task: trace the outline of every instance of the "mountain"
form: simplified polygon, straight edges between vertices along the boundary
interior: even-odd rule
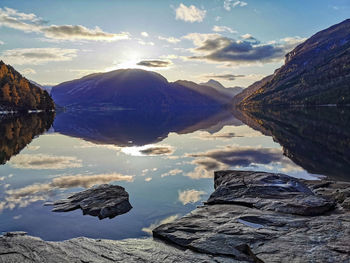
[[[53,101],[47,92],[41,89],[29,81],[25,78],[18,72],[14,68],[9,65],[4,64],[4,62],[0,60],[0,110],[17,110],[21,111],[30,110],[50,110],[54,109],[54,105]]]
[[[60,84],[52,88],[51,94],[56,104],[67,107],[99,107],[97,108],[106,107],[134,109],[181,109],[191,107],[213,107],[229,103],[229,98],[210,87],[198,85],[192,82],[180,81],[170,83],[161,75],[154,72],[137,69],[121,69],[105,73],[98,73],[89,75],[79,79]]]
[[[259,81],[257,81],[251,85],[244,89],[233,98],[233,104],[236,105],[238,104],[247,97],[255,92],[269,82],[273,77],[273,75],[270,75],[265,77]]]
[[[200,83],[200,85],[202,85],[214,88],[214,89],[223,94],[227,96],[232,98],[244,90],[243,89],[242,87],[232,87],[228,88],[224,87],[221,83],[215,80],[211,79],[208,82],[204,83]]]
[[[230,101],[230,96],[220,92],[217,90],[209,86],[199,84],[189,81],[183,80],[179,80],[171,84],[172,87],[179,90],[183,87],[187,88],[189,90],[193,91],[202,95],[206,97],[211,98],[223,104],[228,104]]]
[[[240,105],[244,107],[267,105],[299,105],[350,104],[350,18],[338,24],[317,33],[286,55],[285,60],[285,64],[275,72],[272,79],[243,100]]]

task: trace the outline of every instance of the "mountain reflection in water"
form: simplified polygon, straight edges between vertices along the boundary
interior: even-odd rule
[[[6,115],[0,116],[0,164],[5,164],[12,156],[17,154],[32,141],[34,137],[43,133],[47,131],[52,125],[54,119],[55,113],[40,113],[38,114],[34,114],[18,115],[14,116],[10,115]]]
[[[132,110],[98,111],[75,111],[58,114],[53,125],[55,131],[65,135],[81,138],[85,140],[100,144],[111,144],[119,146],[139,146],[162,141],[172,132],[180,134],[185,134],[193,132],[197,130],[204,130],[208,129],[209,132],[214,132],[220,130],[225,125],[230,125],[237,126],[242,124],[239,120],[235,119],[229,111],[219,111],[217,110],[211,111],[207,109],[200,110],[196,110],[183,112],[173,111],[151,111],[153,112]]]
[[[270,136],[283,147],[284,155],[291,159],[293,162],[302,167],[310,173],[315,174],[325,175],[335,179],[350,180],[350,107],[344,107],[340,108],[334,107],[314,107],[306,108],[292,107],[290,108],[259,108],[242,111],[236,111],[235,116],[251,127],[261,132],[265,135]]]

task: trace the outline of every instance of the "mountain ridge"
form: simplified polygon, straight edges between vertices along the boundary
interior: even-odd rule
[[[7,111],[17,111],[40,110],[52,110],[55,108],[54,103],[49,94],[44,90],[32,83],[24,77],[10,65],[6,65],[3,61],[0,60],[0,110]]]
[[[280,68],[275,71],[271,80],[261,85],[238,103],[240,107],[248,107],[272,105],[314,105],[335,104],[339,105],[350,104],[350,18],[340,23],[332,26],[315,34],[299,45],[285,56],[285,64]]]
[[[53,87],[51,93],[53,98],[58,105],[69,107],[81,106],[86,107],[95,105],[100,106],[127,108],[134,108],[138,109],[146,107],[149,109],[190,107],[212,107],[229,104],[230,98],[211,87],[200,85],[193,82],[180,80],[175,82],[169,82],[160,74],[155,72],[138,69],[120,69],[109,72],[103,73],[95,73],[78,79],[65,82]]]

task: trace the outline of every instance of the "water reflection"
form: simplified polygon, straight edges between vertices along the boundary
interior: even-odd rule
[[[37,136],[51,126],[53,116],[35,115],[2,119],[0,123],[3,163],[0,167],[0,231],[22,230],[48,240],[60,240],[81,236],[118,239],[147,236],[156,225],[173,220],[191,211],[213,191],[213,171],[221,169],[259,170],[285,173],[298,178],[315,178],[314,174],[345,176],[349,173],[349,111],[330,108],[315,110],[292,109],[275,111],[271,110],[243,112],[215,111],[164,112],[108,111],[65,112],[57,115],[53,125],[54,131]],[[75,211],[64,214],[54,214],[42,204],[47,201],[55,201],[92,186],[105,183],[120,185],[126,189],[134,208],[127,213],[102,223],[95,218],[85,217]]]
[[[266,135],[270,136],[283,147],[284,156],[285,155],[298,165],[302,167],[310,173],[324,175],[337,179],[350,180],[350,107],[341,108],[331,107],[318,107],[316,108],[279,108],[257,109],[241,112],[235,112],[235,115],[245,123],[250,126]]]
[[[187,110],[186,112],[170,111],[157,111],[155,112],[130,110],[112,111],[83,111],[69,112],[58,114],[54,123],[54,130],[59,133],[75,137],[82,138],[88,141],[101,144],[113,144],[119,146],[139,146],[159,142],[163,140],[168,136],[170,132],[175,132],[179,134],[185,134],[193,132],[197,130],[207,130],[212,133],[219,130],[226,125],[243,125],[240,121],[233,117],[230,112],[216,109],[211,110],[207,109],[200,110]]]
[[[31,114],[14,116],[10,115],[0,115],[0,164],[5,164],[12,156],[17,154],[26,146],[31,142],[34,137],[47,131],[51,126],[53,122],[54,118],[54,113],[41,113],[37,114]]]

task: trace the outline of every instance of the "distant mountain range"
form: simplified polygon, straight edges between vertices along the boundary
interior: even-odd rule
[[[244,90],[244,88],[240,87],[232,87],[226,88],[219,82],[215,80],[211,79],[209,81],[204,83],[200,83],[200,85],[208,86],[213,88],[219,92],[223,94],[232,98]]]
[[[52,86],[48,85],[42,85],[32,80],[29,80],[29,82],[30,82],[34,85],[46,91],[50,94],[51,92]]]
[[[45,91],[33,84],[25,78],[11,66],[6,64],[2,61],[0,61],[0,110],[5,111],[10,111],[45,110],[50,110],[54,109],[54,103],[49,94]]]
[[[51,94],[55,102],[59,105],[67,107],[114,107],[138,109],[181,109],[191,107],[213,107],[231,103],[231,97],[210,86],[197,84],[193,82],[181,80],[170,83],[161,75],[154,72],[137,69],[122,69],[104,73],[92,74],[79,79],[60,84],[52,88]]]
[[[240,94],[236,98],[234,102],[244,107],[274,105],[312,105],[335,104],[341,105],[350,104],[350,18],[341,23],[319,32],[298,46],[285,56],[285,64],[272,75],[258,83],[254,84]]]

